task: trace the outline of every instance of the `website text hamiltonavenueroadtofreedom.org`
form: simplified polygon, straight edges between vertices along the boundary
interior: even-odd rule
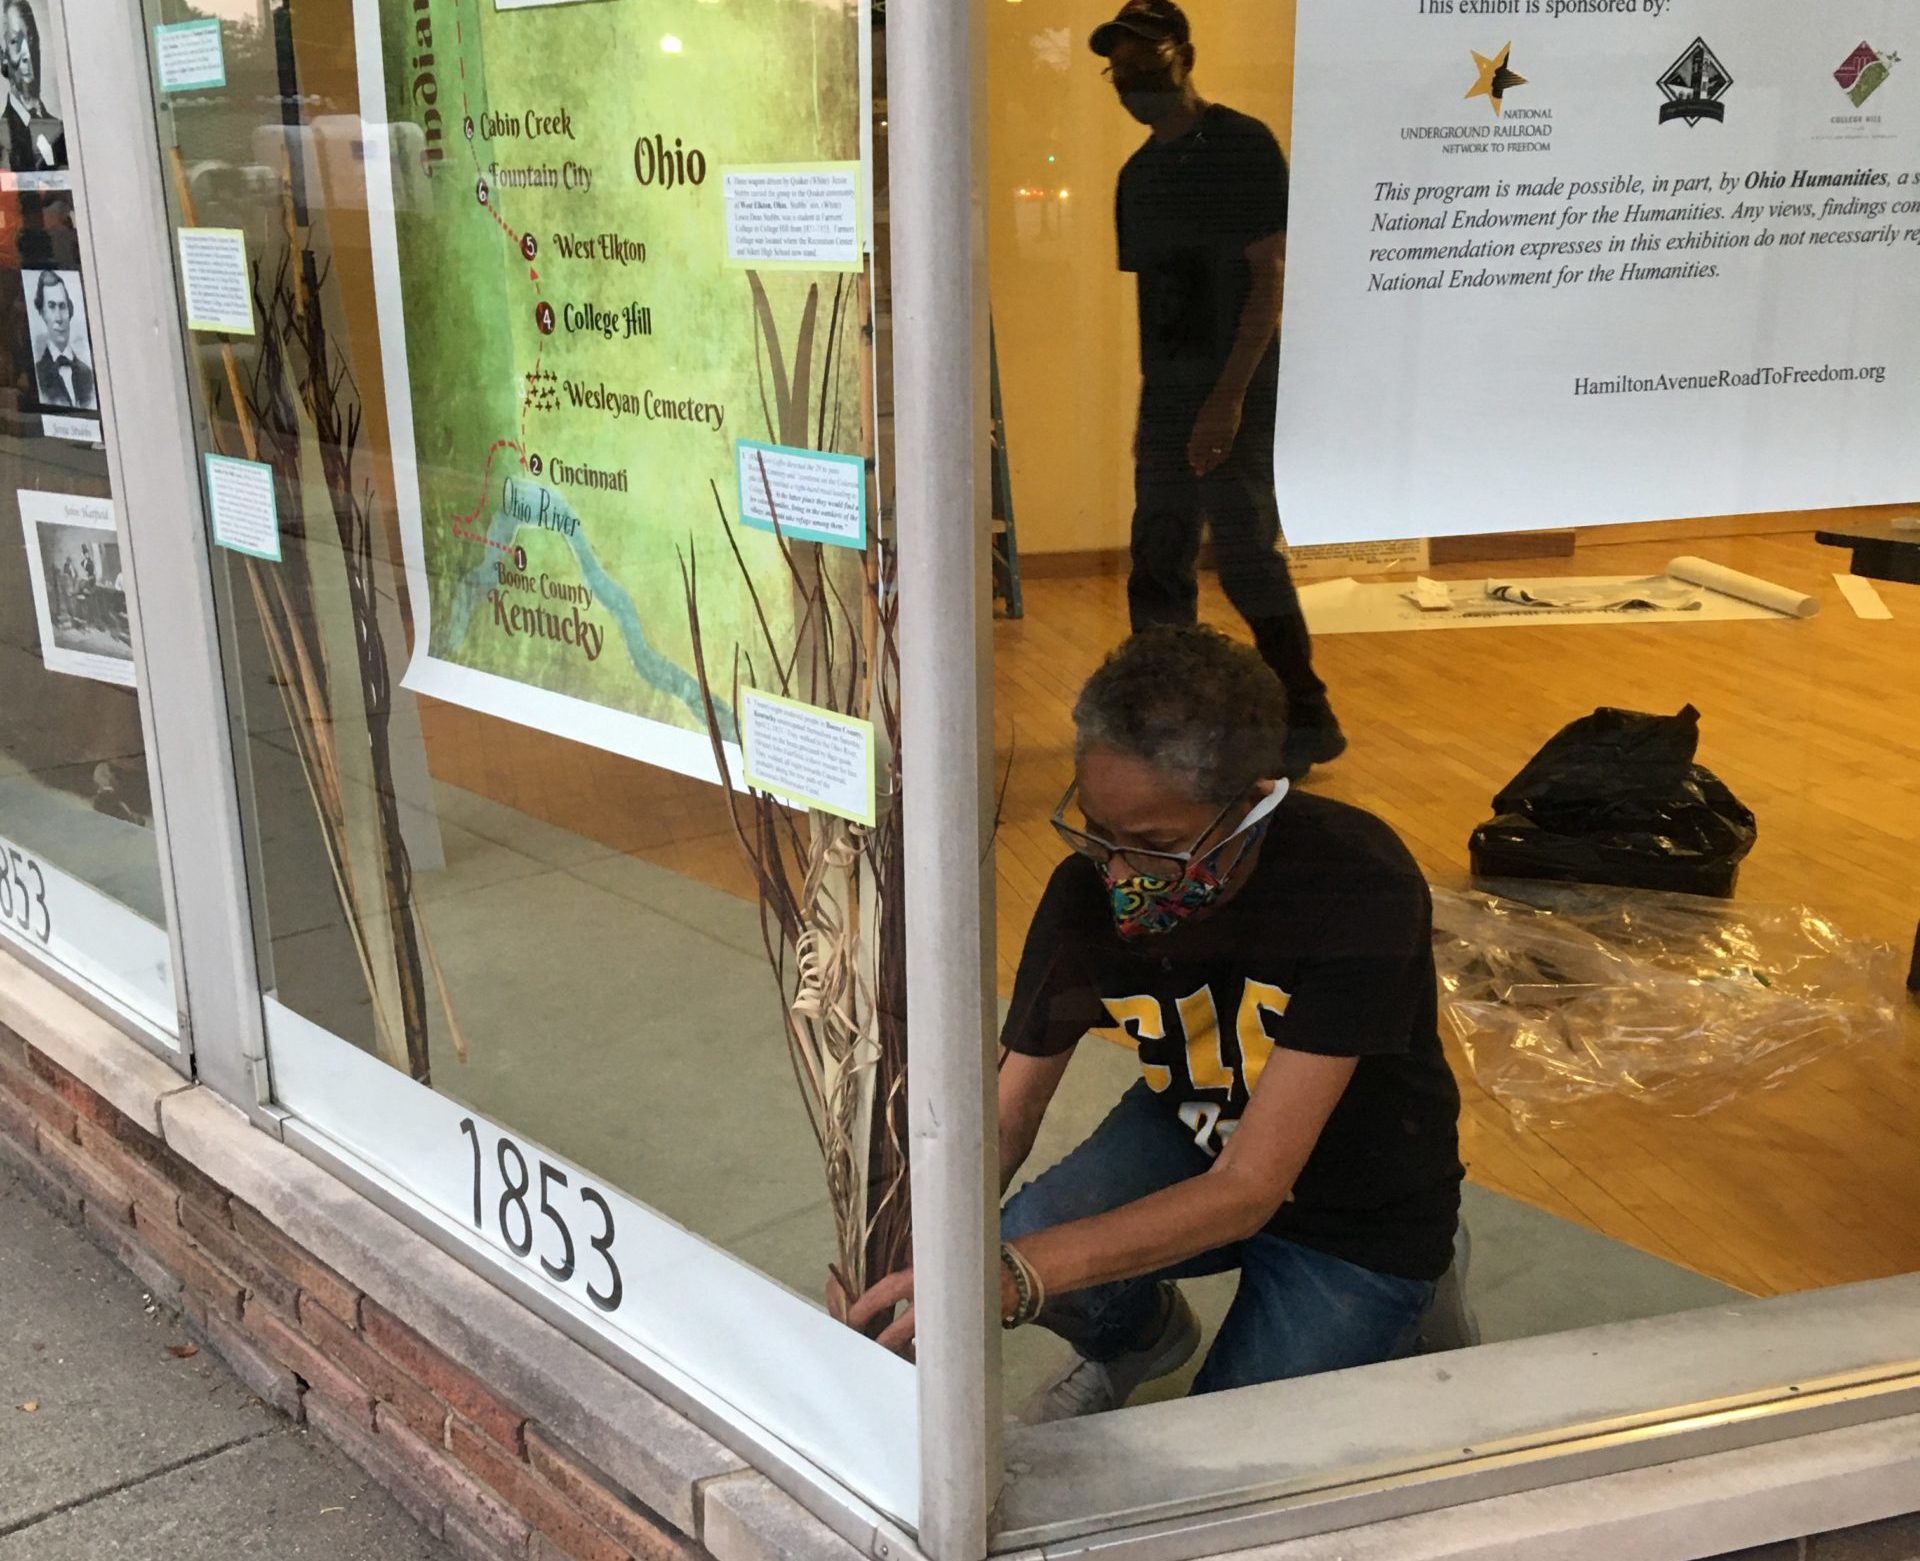
[[[1746,371],[1722,370],[1705,373],[1678,375],[1637,376],[1623,375],[1597,381],[1581,375],[1574,380],[1573,395],[1631,394],[1852,382],[1886,383],[1886,366],[1838,367],[1828,365],[1813,369],[1791,367],[1761,367]]]

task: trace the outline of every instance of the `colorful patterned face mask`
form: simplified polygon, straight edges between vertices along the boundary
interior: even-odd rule
[[[1117,931],[1124,939],[1166,933],[1215,903],[1226,881],[1264,835],[1269,817],[1287,792],[1287,783],[1281,780],[1263,801],[1254,807],[1233,834],[1202,857],[1190,859],[1178,879],[1142,873],[1119,878],[1111,872],[1111,861],[1101,869]],[[1243,841],[1229,865],[1217,866],[1220,854],[1236,840]]]

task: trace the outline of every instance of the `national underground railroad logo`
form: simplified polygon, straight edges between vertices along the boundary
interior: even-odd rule
[[[1733,83],[1730,73],[1702,38],[1697,38],[1659,79],[1659,87],[1667,99],[1660,109],[1658,122],[1665,124],[1681,118],[1691,127],[1703,119],[1724,122],[1726,110],[1722,100]]]
[[[1893,66],[1899,62],[1899,55],[1879,51],[1863,40],[1834,73],[1835,79],[1856,108],[1861,107],[1889,78]]]
[[[1470,51],[1479,73],[1477,80],[1465,95],[1469,99],[1485,96],[1489,99],[1496,118],[1503,112],[1504,98],[1507,91],[1526,84],[1526,79],[1510,69],[1511,42],[1508,42],[1493,56],[1482,55],[1476,50]]]

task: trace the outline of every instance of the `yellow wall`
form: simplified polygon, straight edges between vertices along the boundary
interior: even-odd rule
[[[1086,42],[1092,29],[1117,11],[1119,0],[988,0],[988,191],[990,290],[998,340],[1019,542],[1023,554],[1125,548],[1132,505],[1130,447],[1138,383],[1133,281],[1116,270],[1112,213],[1114,184],[1120,166],[1146,135],[1120,108]],[[1261,118],[1290,145],[1294,0],[1183,0],[1195,34],[1197,84],[1203,96]]]

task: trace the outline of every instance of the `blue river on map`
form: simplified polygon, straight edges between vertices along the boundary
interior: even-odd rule
[[[633,669],[644,683],[685,705],[705,730],[706,710],[697,679],[652,646],[631,595],[603,568],[586,536],[586,527],[562,496],[550,488],[519,478],[509,478],[503,491],[503,505],[492,514],[487,540],[510,550],[521,527],[532,524],[527,515],[541,512],[540,499],[547,500],[543,510],[561,524],[544,528],[567,541],[594,599],[614,617]],[[451,613],[449,644],[457,647],[464,642],[473,612],[497,580],[493,561],[479,563],[463,580]],[[716,697],[713,703],[723,738],[730,742],[739,740],[734,714],[727,704]]]

